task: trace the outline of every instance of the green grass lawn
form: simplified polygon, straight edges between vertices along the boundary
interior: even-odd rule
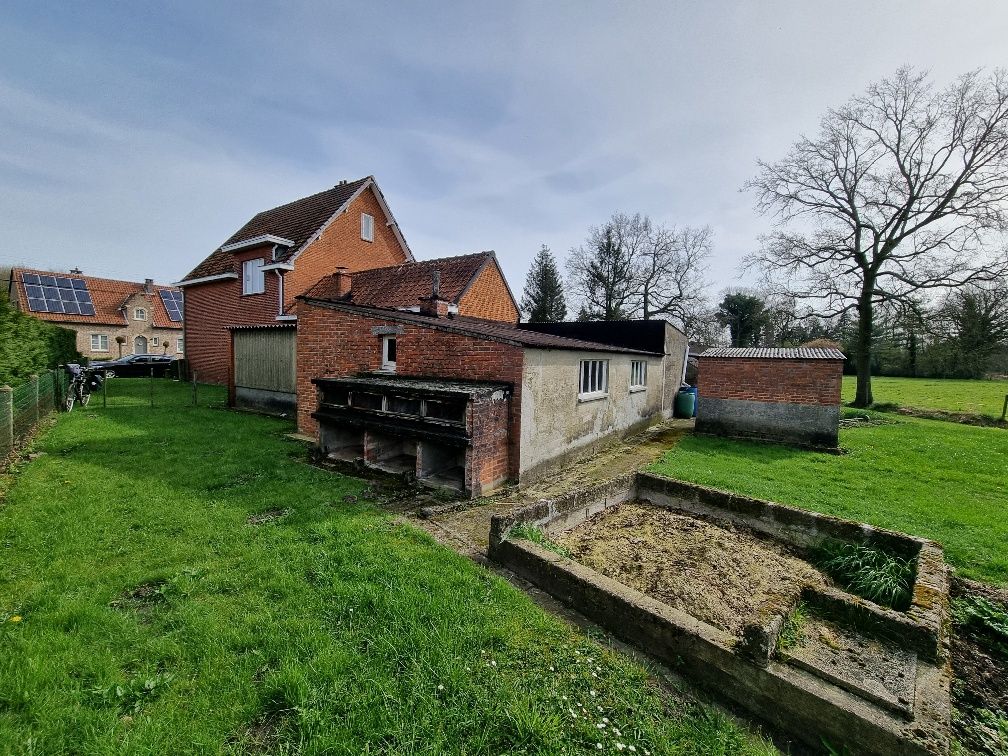
[[[216,398],[218,407],[191,407],[188,386],[161,382],[155,409],[144,406],[146,382],[117,380],[117,397],[136,394],[137,401],[103,409],[99,403],[63,416],[35,444],[43,454],[0,481],[0,753],[49,753],[564,754],[614,752],[619,741],[642,753],[767,753],[773,749],[719,714],[660,691],[640,665],[603,647],[545,612],[508,583],[374,508],[364,482],[309,467],[304,446],[283,437],[289,426],[277,420],[229,412],[219,406],[222,394],[201,392],[201,403]],[[280,509],[282,516],[252,525],[249,516]]]
[[[1008,583],[1008,433],[1000,429],[969,426],[937,421],[877,415],[886,424],[841,430],[840,442],[849,453],[842,455],[804,451],[780,445],[688,435],[652,467],[652,471],[672,477],[865,522],[936,540],[944,545],[947,560],[967,577],[998,583]]]
[[[1008,392],[1008,380],[969,380],[909,378],[876,376],[872,378],[873,399],[877,404],[894,404],[902,407],[988,415],[1000,419],[1005,397]],[[856,376],[843,376],[842,399],[846,403],[852,402],[856,393]]]

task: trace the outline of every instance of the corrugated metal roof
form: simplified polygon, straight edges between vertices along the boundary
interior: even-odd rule
[[[700,359],[711,358],[785,359],[807,359],[846,360],[845,356],[840,350],[831,348],[809,348],[805,347],[789,348],[774,348],[758,347],[756,348],[709,348],[695,356]]]

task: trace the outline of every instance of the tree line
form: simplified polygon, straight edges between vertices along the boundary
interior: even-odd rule
[[[915,375],[980,376],[1006,348],[1005,295],[1008,264],[1008,73],[970,71],[944,87],[937,87],[926,73],[906,66],[823,115],[817,135],[799,138],[781,160],[757,162],[757,174],[743,187],[756,197],[756,211],[769,217],[772,225],[744,266],[762,276],[756,292],[728,291],[715,309],[706,304],[704,275],[712,244],[711,229],[656,225],[646,215],[616,213],[602,226],[591,228],[584,244],[570,251],[565,288],[554,260],[545,245],[527,283],[523,305],[527,316],[566,311],[565,289],[579,304],[579,319],[667,318],[683,328],[696,340],[709,343],[728,332],[734,345],[783,344],[826,337],[844,346],[858,379],[855,406],[872,404],[871,375],[889,371]]]

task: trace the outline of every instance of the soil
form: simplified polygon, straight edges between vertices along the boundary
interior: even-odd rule
[[[956,739],[971,752],[993,756],[1008,754],[1008,739],[994,727],[985,711],[1008,720],[1008,660],[985,645],[982,640],[959,625],[953,625],[951,659],[954,677],[952,689],[953,711],[952,727]],[[998,588],[973,581],[957,578],[951,584],[951,599],[973,596],[980,596],[1008,608],[1008,589]]]
[[[624,504],[601,512],[565,533],[550,536],[578,562],[739,638],[746,624],[765,624],[773,615],[786,613],[797,603],[802,589],[809,585],[825,585],[829,581],[819,570],[787,552],[784,547],[733,526],[716,524],[667,510],[633,504]]]

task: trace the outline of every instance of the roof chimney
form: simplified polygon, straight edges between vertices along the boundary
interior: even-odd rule
[[[335,285],[335,296],[342,299],[350,294],[352,283],[352,275],[348,268],[344,267],[337,267],[333,274],[333,278]]]
[[[144,293],[149,295],[154,293],[154,283],[152,278],[146,278],[144,284]]]
[[[449,303],[445,300],[441,298],[440,289],[441,278],[439,269],[435,269],[432,273],[432,289],[430,297],[421,298],[420,312],[425,315],[438,318],[448,316],[448,311]]]
[[[83,274],[82,270],[76,267],[69,271],[70,274],[77,275],[81,275]]]

